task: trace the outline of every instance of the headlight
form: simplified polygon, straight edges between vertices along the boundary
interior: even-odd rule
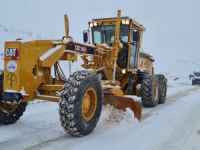
[[[93,25],[96,26],[99,24],[96,22],[95,21]]]
[[[122,69],[122,74],[126,74],[126,69]]]
[[[122,24],[126,24],[126,20],[124,18],[122,21]]]
[[[123,19],[122,22],[122,24],[124,24],[128,25],[130,22],[130,20],[128,19]]]
[[[91,29],[94,25],[93,22],[92,22],[89,24],[89,25]]]
[[[63,37],[63,38],[62,42],[66,44],[74,41],[73,40],[71,37],[65,37],[67,36]]]
[[[127,26],[130,22],[129,20],[126,20],[126,21]]]

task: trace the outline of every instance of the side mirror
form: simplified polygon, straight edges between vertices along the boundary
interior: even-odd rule
[[[83,39],[84,43],[87,43],[88,41],[88,30],[84,30],[86,31],[83,31]]]

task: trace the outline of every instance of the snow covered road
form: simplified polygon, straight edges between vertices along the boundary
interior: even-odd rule
[[[43,103],[37,103],[29,105],[23,117],[15,124],[7,126],[0,126],[0,150],[27,149],[53,149],[51,150],[57,149],[62,150],[71,149],[75,150],[86,149],[96,150],[97,149],[147,149],[164,149],[168,150],[179,149],[200,149],[200,108],[200,87],[196,86],[191,86],[184,83],[177,86],[170,87],[168,93],[167,103],[154,108],[143,108],[143,118],[140,123],[126,122],[107,121],[102,119],[93,133],[88,136],[80,138],[74,138],[69,136],[65,133],[60,125],[58,113],[58,107],[56,103],[51,103],[47,102]]]

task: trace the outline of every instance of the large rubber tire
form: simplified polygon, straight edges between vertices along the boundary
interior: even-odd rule
[[[16,109],[12,112],[8,113],[6,113],[1,110],[0,111],[0,123],[1,125],[5,125],[12,124],[19,120],[20,118],[23,114],[23,113],[26,109],[27,103],[23,102],[24,103],[20,103]],[[0,97],[2,100],[3,84],[4,74],[1,74],[0,77]]]
[[[20,118],[23,114],[23,113],[26,109],[27,103],[23,102],[24,103],[20,103],[18,106],[15,110],[16,111],[14,111],[10,113],[4,113],[4,112],[0,110],[0,124],[3,125],[7,125],[12,124],[19,120]]]
[[[102,108],[103,93],[100,81],[97,75],[91,72],[87,71],[83,70],[85,71],[78,71],[71,75],[67,81],[64,87],[61,100],[59,104],[59,111],[61,123],[66,132],[72,136],[80,137],[81,136],[85,136],[89,134],[93,131],[96,126],[100,116]],[[91,120],[87,121],[84,118],[82,112],[82,105],[84,93],[90,88],[92,88],[96,91],[97,97],[97,106],[94,115]]]
[[[159,90],[158,85],[159,85],[158,78],[159,77],[155,76],[152,77],[148,75],[145,75],[143,79],[143,81],[141,87],[141,95],[142,103],[144,107],[154,107],[158,104],[159,98]],[[157,84],[157,89],[156,89],[155,88],[154,84]],[[155,91],[155,90],[157,91],[156,97],[155,94],[154,95]]]
[[[166,100],[167,90],[167,80],[164,75],[160,74],[155,75],[158,77],[159,83],[159,102],[157,103],[161,104],[164,104]]]

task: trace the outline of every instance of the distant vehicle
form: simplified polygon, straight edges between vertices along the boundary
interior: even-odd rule
[[[199,84],[200,84],[200,72],[194,72],[191,76],[190,74],[190,78],[192,79],[192,85]]]

